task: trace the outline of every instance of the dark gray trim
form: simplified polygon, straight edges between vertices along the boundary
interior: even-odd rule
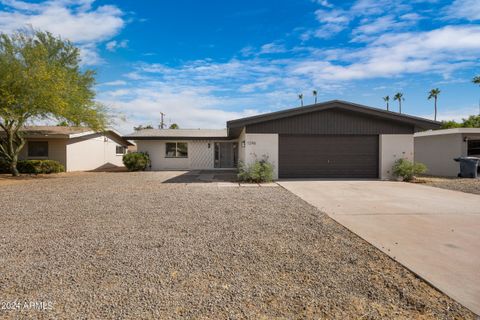
[[[317,111],[327,110],[333,108],[340,108],[346,110],[353,111],[380,118],[408,124],[424,130],[429,129],[438,129],[442,123],[431,120],[384,110],[353,103],[339,100],[334,100],[303,107],[289,109],[266,114],[228,121],[227,126],[229,130],[229,134],[234,135],[238,133],[238,129],[250,125],[300,115]]]
[[[357,111],[351,111],[340,108],[329,108],[322,111],[311,112],[307,114],[294,115],[287,118],[283,118],[252,124],[246,126],[246,133],[266,133],[289,134],[344,135],[368,135],[391,134],[414,134],[414,126],[411,124],[368,115]]]

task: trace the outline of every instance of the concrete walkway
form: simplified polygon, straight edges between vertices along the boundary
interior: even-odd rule
[[[476,313],[480,315],[480,196],[471,194],[419,185],[397,182],[375,181],[308,181],[281,181],[279,184],[316,207],[408,268],[454,299],[461,303]]]

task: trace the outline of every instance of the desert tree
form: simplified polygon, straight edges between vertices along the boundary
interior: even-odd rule
[[[317,104],[317,98],[318,94],[317,90],[313,90],[312,93],[314,97],[314,103]]]
[[[428,100],[432,99],[433,97],[434,101],[434,119],[436,122],[437,118],[437,103],[438,97],[441,91],[437,88],[436,88],[429,91]]]
[[[169,127],[169,129],[179,129],[179,125],[175,123],[172,123]]]
[[[10,34],[0,33],[0,156],[9,166],[13,175],[18,176],[17,165],[19,154],[26,143],[22,133],[22,128],[30,122],[41,120],[54,120],[66,123],[73,126],[85,126],[97,130],[103,130],[107,124],[107,113],[105,107],[96,103],[94,99],[95,93],[93,87],[95,83],[95,73],[91,70],[81,70],[80,65],[79,49],[70,42],[54,36],[51,33],[33,30],[26,30]]]

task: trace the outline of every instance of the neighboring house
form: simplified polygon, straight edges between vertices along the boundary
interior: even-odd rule
[[[323,103],[240,119],[227,122],[227,128],[223,130],[182,130],[148,129],[132,133],[124,138],[135,141],[139,151],[149,152],[152,163],[152,170],[173,170],[236,168],[240,161],[248,164],[266,157],[275,166],[275,178],[379,178],[386,179],[391,177],[391,169],[395,161],[400,158],[407,158],[413,160],[413,134],[417,131],[440,128],[440,123],[425,119],[396,113],[342,101],[335,100]]]
[[[480,128],[456,128],[449,129],[421,132],[414,134],[415,161],[426,164],[428,169],[427,174],[436,176],[457,177],[459,170],[459,163],[452,160],[461,156],[473,156],[480,157]]]
[[[55,160],[61,163],[65,166],[66,171],[86,171],[118,166],[123,166],[122,157],[126,152],[127,148],[133,144],[120,136],[120,134],[114,130],[107,130],[104,132],[95,132],[90,129],[81,127],[43,126],[29,126],[22,128],[21,131],[26,139],[26,143],[20,154],[20,159],[46,159]]]

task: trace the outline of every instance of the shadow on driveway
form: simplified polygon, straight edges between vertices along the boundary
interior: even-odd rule
[[[163,183],[205,183],[228,182],[237,182],[237,170],[192,170],[164,181]]]

